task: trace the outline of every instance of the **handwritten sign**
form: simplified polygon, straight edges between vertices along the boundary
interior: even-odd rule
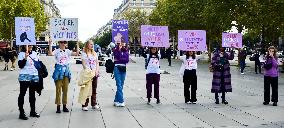
[[[146,25],[142,25],[141,28],[141,44],[142,46],[155,47],[168,47],[170,46],[169,41],[169,35],[168,26],[156,26]]]
[[[240,33],[222,33],[222,47],[229,47],[238,48],[242,48],[242,34]]]
[[[35,29],[34,18],[26,17],[15,17],[15,27],[16,41],[16,45],[36,45],[35,33]]]
[[[179,30],[178,33],[178,49],[184,51],[205,51],[207,50],[206,43],[206,31],[204,30]]]
[[[50,34],[52,41],[78,41],[78,19],[76,18],[51,18],[50,21]]]
[[[116,43],[114,44],[119,43],[126,43],[127,45],[128,41],[128,21],[126,20],[113,20],[112,23],[112,42]]]

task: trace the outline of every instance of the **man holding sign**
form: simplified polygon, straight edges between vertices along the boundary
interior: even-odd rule
[[[186,54],[179,59],[183,62],[180,69],[180,73],[183,77],[184,89],[184,93],[185,103],[189,103],[196,104],[197,98],[196,100],[197,81],[197,77],[196,73],[197,67],[197,61],[199,58],[195,55],[195,51],[206,51],[206,31],[202,30],[179,30],[178,33],[178,49],[186,52]],[[191,90],[188,89],[191,88]]]

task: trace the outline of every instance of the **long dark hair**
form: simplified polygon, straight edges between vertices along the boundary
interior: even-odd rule
[[[195,53],[196,52],[192,51],[193,53],[194,54],[190,55],[189,54],[190,51],[186,51],[186,55],[185,53],[186,57],[187,60],[191,55],[192,59],[195,59],[196,57]]]

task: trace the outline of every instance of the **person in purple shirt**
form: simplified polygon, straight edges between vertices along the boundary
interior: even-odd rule
[[[117,89],[114,101],[114,106],[119,107],[124,107],[125,105],[123,95],[123,89],[126,73],[126,65],[129,61],[129,53],[127,47],[125,43],[117,43],[115,48],[113,49],[114,63],[115,64],[114,71],[114,76],[116,83]]]
[[[266,56],[266,60],[264,66],[265,71],[264,78],[264,100],[263,104],[266,105],[268,105],[270,101],[270,85],[272,89],[272,96],[271,101],[273,102],[273,106],[277,106],[278,98],[278,75],[279,77],[278,70],[278,63],[276,53],[276,48],[272,46],[271,45],[268,49],[268,52]]]

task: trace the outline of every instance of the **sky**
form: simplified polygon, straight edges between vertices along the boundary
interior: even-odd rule
[[[113,18],[114,9],[118,8],[119,6],[122,2],[122,0],[54,0],[54,2],[59,9],[62,18],[78,18],[78,28],[79,40],[81,41],[85,41],[89,38],[96,34],[98,30],[110,20]]]

